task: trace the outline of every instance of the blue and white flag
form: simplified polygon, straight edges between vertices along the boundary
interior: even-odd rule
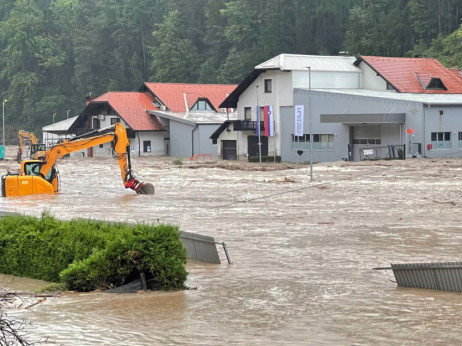
[[[304,105],[296,105],[295,108],[295,128],[294,135],[297,136],[303,136],[304,134]]]
[[[256,135],[259,136],[260,136],[260,109],[259,105],[257,105],[256,112]]]

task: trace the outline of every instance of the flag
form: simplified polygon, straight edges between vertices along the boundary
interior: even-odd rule
[[[259,105],[257,105],[256,112],[256,135],[259,136],[260,136],[260,109]]]
[[[264,109],[264,118],[265,132],[265,136],[269,137],[270,136],[274,136],[274,121],[273,110],[273,106],[265,106]]]
[[[297,136],[303,136],[304,134],[304,105],[296,105],[295,108],[295,128],[294,135]]]

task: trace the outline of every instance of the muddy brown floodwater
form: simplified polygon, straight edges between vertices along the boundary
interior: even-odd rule
[[[309,166],[267,166],[265,171],[252,170],[259,164],[245,165],[222,163],[172,165],[173,159],[133,158],[133,166],[141,180],[155,184],[156,192],[154,196],[136,195],[122,187],[117,162],[111,159],[63,159],[59,164],[62,180],[61,193],[54,196],[35,196],[0,199],[0,209],[38,216],[45,210],[61,219],[86,218],[119,221],[178,224],[181,230],[212,236],[227,243],[233,264],[227,264],[223,250],[219,249],[222,265],[188,262],[188,286],[196,289],[177,292],[152,292],[133,294],[67,293],[26,310],[15,310],[8,313],[30,320],[30,336],[49,339],[43,344],[79,345],[421,345],[462,345],[462,294],[396,287],[392,272],[371,270],[391,263],[417,262],[460,261],[462,186],[462,159],[415,159],[403,161],[343,162],[316,164],[313,170],[314,181],[310,183]],[[2,171],[18,169],[17,162],[6,160],[0,163]]]

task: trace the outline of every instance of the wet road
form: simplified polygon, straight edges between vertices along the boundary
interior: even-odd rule
[[[134,158],[133,165],[141,180],[153,183],[156,189],[155,196],[136,195],[123,188],[115,159],[73,159],[61,161],[62,190],[58,196],[37,196],[0,199],[0,210],[16,211],[38,216],[45,210],[59,218],[68,219],[77,217],[131,222],[174,223],[182,230],[212,236],[227,243],[234,264],[228,266],[224,253],[220,248],[221,265],[188,262],[189,279],[186,284],[193,289],[181,292],[154,292],[118,295],[70,293],[38,305],[32,309],[15,311],[15,315],[28,318],[32,322],[31,335],[49,338],[48,344],[79,345],[123,344],[138,345],[222,345],[226,344],[349,345],[435,345],[462,344],[462,335],[458,330],[462,317],[462,295],[456,293],[397,288],[391,272],[371,270],[395,262],[459,261],[462,230],[460,223],[462,172],[462,160],[433,160],[421,159],[393,162],[346,163],[342,162],[314,165],[314,183],[309,180],[309,167],[276,171],[246,171],[215,168],[211,165],[196,168],[178,167],[165,160]],[[5,170],[15,164],[4,161],[0,166]]]

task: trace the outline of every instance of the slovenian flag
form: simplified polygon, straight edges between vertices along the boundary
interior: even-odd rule
[[[264,118],[265,132],[265,136],[270,137],[270,136],[274,136],[274,121],[273,110],[273,106],[265,106],[264,109]]]

